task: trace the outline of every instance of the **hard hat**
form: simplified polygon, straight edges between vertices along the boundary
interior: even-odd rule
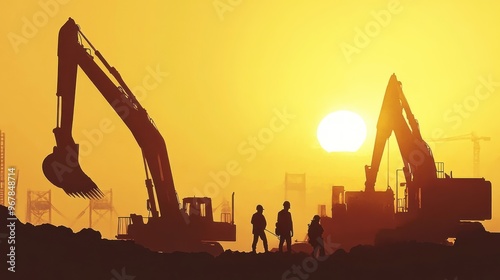
[[[319,215],[315,215],[313,218],[313,220],[320,220],[320,216]]]
[[[290,202],[289,201],[285,201],[283,204],[284,207],[286,207],[290,208]]]
[[[257,205],[256,208],[256,210],[260,211],[258,210],[264,210],[263,206],[261,205]]]

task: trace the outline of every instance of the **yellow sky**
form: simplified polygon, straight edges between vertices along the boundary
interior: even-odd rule
[[[74,18],[87,36],[113,66],[117,68],[154,120],[166,140],[178,194],[182,197],[204,192],[204,186],[230,162],[237,162],[242,172],[232,177],[229,186],[209,194],[217,205],[235,191],[238,243],[225,245],[231,249],[249,250],[251,234],[249,221],[257,203],[263,204],[269,225],[273,225],[284,197],[283,184],[285,172],[307,174],[307,209],[291,208],[296,221],[296,238],[301,239],[319,203],[329,204],[330,185],[343,185],[352,190],[361,190],[364,182],[364,165],[370,163],[377,119],[386,85],[391,74],[396,72],[426,140],[442,135],[453,136],[475,132],[479,135],[492,137],[491,141],[481,143],[481,175],[492,182],[495,190],[500,164],[500,133],[496,122],[500,99],[500,41],[498,34],[500,5],[495,1],[392,1],[324,1],[257,1],[235,0],[175,1],[111,1],[45,0],[27,2],[7,0],[0,4],[2,23],[0,27],[2,106],[0,113],[0,128],[7,134],[7,165],[15,165],[21,170],[19,192],[18,215],[25,218],[26,190],[52,190],[54,205],[72,219],[86,206],[86,202],[65,196],[45,179],[41,171],[41,162],[55,144],[52,132],[56,118],[57,32],[69,17]],[[116,209],[122,217],[132,213],[145,213],[144,173],[139,148],[128,130],[81,71],[78,78],[74,133],[77,142],[90,144],[85,157],[80,160],[84,170],[103,189],[113,188]],[[353,154],[328,154],[320,149],[316,137],[316,128],[322,118],[334,110],[350,110],[362,115],[368,127],[367,140],[358,152]],[[444,161],[455,177],[472,177],[472,144],[469,140],[433,145],[436,161]],[[267,142],[254,147],[250,139],[272,128],[270,122],[277,118],[282,122],[279,130],[273,130]],[[394,170],[402,165],[394,139],[391,143],[390,184],[394,185]],[[102,138],[92,138],[102,120],[110,120],[113,130],[102,133]],[[485,223],[488,229],[500,231],[500,209],[494,208],[494,220]],[[385,189],[387,166],[384,159],[378,178],[377,189]],[[54,222],[68,224],[65,220],[54,214]],[[494,190],[494,205],[498,204],[499,191]],[[87,225],[85,217],[74,229]]]

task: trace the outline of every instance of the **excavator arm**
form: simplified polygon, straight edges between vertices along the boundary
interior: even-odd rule
[[[43,171],[48,180],[56,186],[61,188],[68,194],[91,198],[99,198],[102,193],[94,182],[83,172],[78,161],[78,146],[72,136],[72,128],[74,113],[77,70],[78,65],[89,78],[130,130],[140,147],[142,151],[146,173],[146,184],[148,195],[148,205],[154,217],[160,217],[160,211],[163,215],[175,220],[182,219],[175,190],[165,142],[152,120],[125,83],[115,68],[110,66],[101,54],[97,51],[80,30],[74,20],[70,18],[59,31],[57,97],[58,103],[57,126],[54,130],[56,142],[53,153],[47,156],[42,165]],[[114,83],[95,61],[91,53],[92,51],[118,82],[119,86]],[[79,39],[86,40],[92,49],[85,48]],[[159,212],[156,205],[155,193],[158,202]],[[152,180],[148,177],[149,170]]]
[[[428,145],[422,138],[418,123],[413,114],[402,90],[402,86],[393,73],[390,79],[386,90],[377,124],[377,131],[371,164],[370,166],[365,166],[365,176],[366,174],[365,189],[366,192],[374,192],[376,179],[386,142],[393,132],[395,134],[404,165],[404,171],[406,182],[411,186],[414,179],[428,181],[436,178],[436,171],[435,162],[431,151]],[[415,185],[424,186],[427,182],[415,182]],[[404,110],[406,118],[402,115]]]
[[[434,242],[443,244],[451,237],[459,237],[463,232],[467,236],[484,236],[484,227],[478,221],[491,219],[491,183],[483,178],[455,178],[445,175],[441,165],[438,173],[432,152],[423,139],[417,122],[403,93],[401,84],[393,73],[388,83],[382,104],[377,124],[377,131],[371,163],[371,166],[365,166],[366,178],[364,191],[344,191],[344,186],[334,186],[332,190],[332,218],[322,217],[321,221],[327,235],[333,236],[333,242],[341,243],[344,248],[348,249],[359,244],[390,244],[404,242]],[[404,199],[399,200],[398,193],[400,186],[396,186],[396,205],[392,188],[388,188],[384,191],[375,191],[375,184],[386,142],[394,131],[404,166],[403,169],[405,178]]]

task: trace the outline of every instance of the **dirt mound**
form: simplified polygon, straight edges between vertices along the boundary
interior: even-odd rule
[[[329,256],[315,259],[306,254],[300,253],[295,254],[277,253],[257,254],[227,251],[217,257],[202,253],[175,253],[165,254],[153,252],[129,241],[108,240],[102,239],[100,233],[91,229],[85,229],[74,234],[71,229],[47,224],[38,226],[12,221],[6,208],[2,206],[0,210],[0,220],[7,221],[7,227],[3,226],[0,230],[0,241],[1,279],[64,279],[75,280],[82,279],[131,280],[148,279],[287,279],[291,280],[308,279],[446,279],[500,279],[500,248],[497,235],[492,234],[479,237],[470,237],[452,247],[434,244],[408,243],[381,247],[367,246],[359,246],[352,248],[350,252],[339,249]]]

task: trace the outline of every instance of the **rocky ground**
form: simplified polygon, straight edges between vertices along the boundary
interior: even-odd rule
[[[102,279],[111,280],[170,279],[285,279],[293,280],[314,279],[422,279],[456,280],[469,279],[500,279],[500,248],[497,236],[485,235],[479,241],[458,243],[453,246],[445,246],[434,244],[410,243],[382,247],[368,246],[356,246],[349,252],[337,250],[327,258],[315,259],[304,253],[284,254],[277,253],[257,254],[227,251],[217,257],[202,253],[175,253],[165,254],[152,252],[131,242],[101,239],[100,233],[87,228],[75,234],[70,229],[46,224],[39,226],[10,221],[6,207],[0,207],[0,221],[7,221],[7,226],[0,227],[0,256],[1,264],[0,279]]]

